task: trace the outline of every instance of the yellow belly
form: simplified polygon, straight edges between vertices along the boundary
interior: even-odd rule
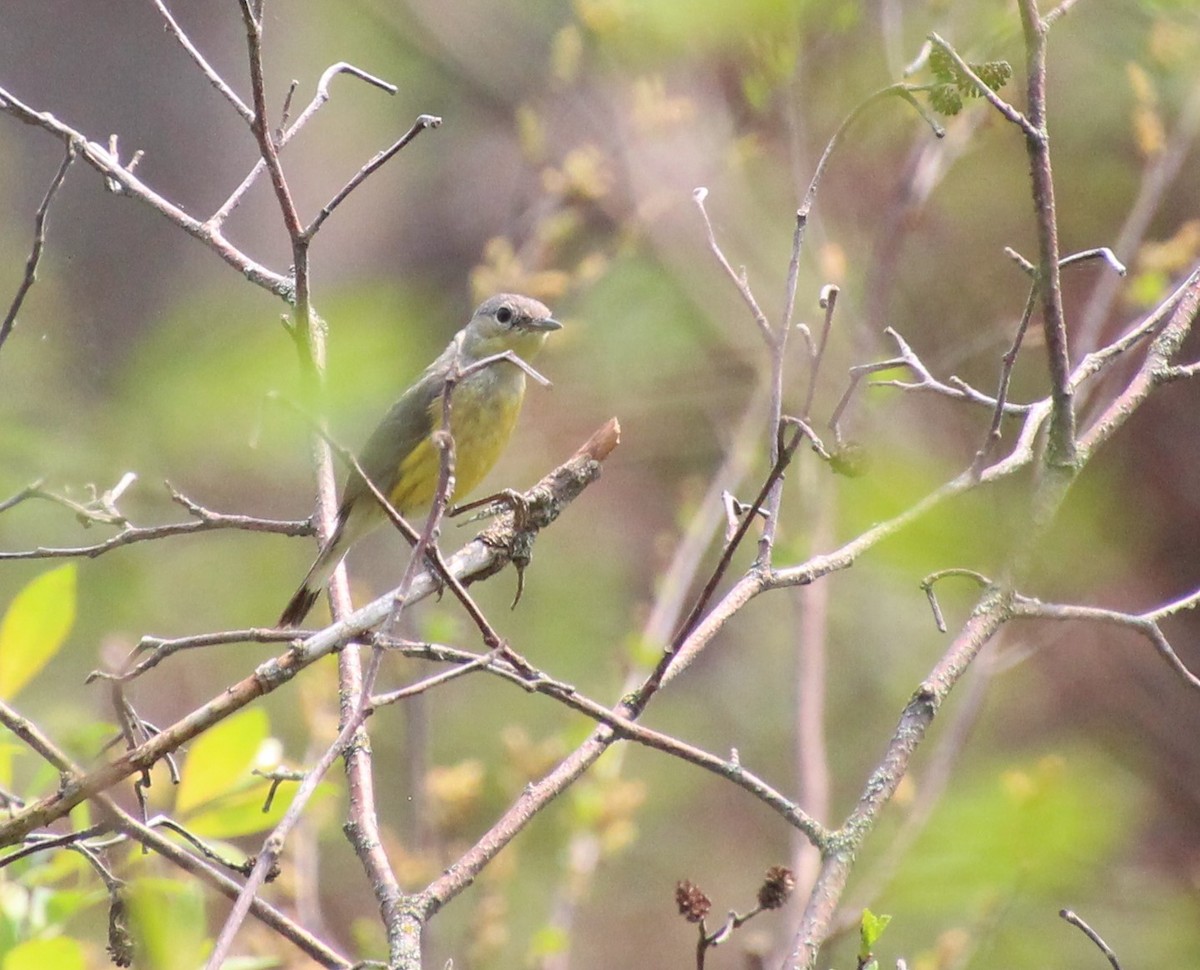
[[[523,401],[525,382],[523,373],[510,363],[500,362],[468,378],[456,387],[451,401],[451,431],[455,447],[455,499],[460,500],[478,485],[492,468],[510,439]],[[405,515],[422,509],[431,503],[436,491],[440,468],[440,454],[427,438],[417,446],[402,463],[401,473],[388,498],[395,508]],[[432,425],[436,430],[442,426],[442,403],[440,397],[430,410]]]

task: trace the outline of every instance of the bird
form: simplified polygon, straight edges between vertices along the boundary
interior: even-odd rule
[[[543,303],[526,296],[504,293],[486,299],[445,349],[389,409],[367,440],[345,483],[335,525],[305,577],[278,619],[280,628],[298,627],[313,607],[323,587],[351,546],[388,519],[363,477],[363,473],[401,515],[407,516],[430,506],[436,494],[441,465],[440,453],[431,436],[443,425],[443,396],[450,374],[459,375],[450,393],[450,429],[455,451],[456,495],[466,495],[487,475],[510,439],[524,398],[526,371],[513,357],[528,361],[540,350],[548,334],[562,327]]]

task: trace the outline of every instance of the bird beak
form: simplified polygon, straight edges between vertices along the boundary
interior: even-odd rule
[[[532,319],[522,323],[522,329],[537,332],[551,332],[562,328],[562,323],[551,317],[544,317],[546,318]]]

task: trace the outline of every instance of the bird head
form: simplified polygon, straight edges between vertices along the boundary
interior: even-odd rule
[[[498,294],[484,301],[475,311],[463,334],[462,349],[467,358],[477,360],[509,350],[526,359],[531,358],[541,347],[548,333],[561,328],[561,323],[553,318],[549,309],[537,300],[517,294]]]

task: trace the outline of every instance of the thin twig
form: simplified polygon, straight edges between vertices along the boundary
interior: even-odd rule
[[[296,639],[296,631],[267,628],[250,628],[246,629],[222,631],[168,639],[145,635],[130,653],[119,672],[95,670],[88,674],[85,682],[90,683],[97,680],[114,680],[126,683],[138,677],[175,653],[219,644],[242,643],[269,643],[286,642]],[[134,659],[147,653],[148,657],[135,664]]]
[[[806,421],[811,420],[811,409],[815,396],[817,380],[831,330],[833,317],[840,288],[830,283],[822,291],[819,305],[824,312],[823,324],[820,335],[810,356],[809,366],[808,385],[801,417]]]
[[[49,207],[55,195],[65,179],[67,172],[77,155],[74,143],[68,142],[64,158],[35,213],[34,226],[34,235],[30,253],[26,263],[24,275],[7,313],[0,323],[0,348],[2,348],[15,326],[18,314],[28,293],[36,281],[37,270],[45,244],[45,236]]]
[[[1093,929],[1081,918],[1070,909],[1062,909],[1059,914],[1064,920],[1082,931],[1101,951],[1106,957],[1114,970],[1122,970],[1121,966],[1115,953],[1098,933]]]
[[[660,669],[663,674],[671,658],[682,643],[693,631],[730,564],[733,556],[757,515],[758,510],[762,508],[772,488],[782,475],[806,433],[804,427],[798,427],[780,453],[753,503],[743,516],[737,530],[725,547],[717,564],[692,608],[681,624],[659,664]]]
[[[948,568],[933,573],[923,579],[920,584],[920,588],[925,591],[939,632],[946,633],[947,628],[934,588],[935,584],[946,577],[963,577],[972,579],[983,588],[993,585],[991,580],[986,576],[974,570],[962,568]]]
[[[177,22],[163,0],[152,0],[164,19],[167,28],[197,65],[213,87],[228,101],[247,124],[253,122],[253,113],[232,88],[206,60]]]
[[[422,132],[428,129],[440,127],[442,118],[422,113],[416,120],[407,132],[388,148],[378,153],[361,168],[333,197],[317,214],[303,232],[305,238],[312,238],[324,222],[341,203],[365,180],[416,138]]]
[[[169,200],[151,189],[103,145],[89,139],[78,130],[62,122],[49,112],[38,112],[4,89],[0,87],[0,109],[25,123],[39,127],[75,148],[80,159],[103,176],[105,180],[118,186],[121,194],[138,200],[191,236],[198,239],[252,283],[289,300],[293,297],[293,284],[289,278],[274,272],[250,258],[226,239],[217,228],[200,221]]]
[[[1030,289],[1024,309],[1010,347],[1002,356],[1001,368],[996,397],[996,405],[993,411],[991,422],[983,444],[977,452],[971,466],[972,474],[979,475],[1001,437],[1001,429],[1013,371],[1033,312],[1036,306],[1039,287],[1036,280]]]
[[[789,268],[785,285],[784,304],[781,323],[768,346],[770,361],[770,376],[767,430],[768,452],[771,463],[775,465],[780,458],[783,438],[783,402],[787,343],[793,317],[800,261],[808,215],[798,209],[795,218]],[[782,502],[782,477],[779,476],[768,490],[761,505],[749,514],[757,514],[760,510],[765,520],[759,539],[756,561],[757,568],[770,569]],[[814,385],[820,363],[817,359],[812,372]],[[817,354],[824,350],[822,345]]]
[[[99,788],[88,795],[103,817],[111,821],[112,827],[159,854],[186,871],[198,877],[229,898],[235,898],[239,888],[237,884],[221,873],[178,847],[126,813],[103,789]],[[0,700],[0,723],[60,772],[64,779],[82,779],[86,773],[34,725]],[[324,967],[348,969],[351,964],[275,909],[261,900],[254,900],[251,911],[256,918],[291,942]],[[29,836],[29,831],[18,838]]]
[[[276,141],[279,149],[285,147],[292,139],[331,98],[330,85],[333,78],[341,74],[353,76],[390,94],[396,94],[396,86],[346,62],[338,62],[328,68],[322,75],[317,85],[316,94],[294,123],[278,134]],[[266,169],[266,162],[260,157],[252,169],[224,203],[208,219],[205,224],[215,230],[219,229],[242,200],[247,192]]]
[[[121,530],[106,540],[90,545],[70,547],[38,547],[30,550],[0,551],[0,561],[60,558],[93,558],[130,544],[176,536],[227,529],[296,536],[311,535],[313,530],[310,520],[276,520],[215,512],[189,499],[167,482],[166,486],[173,500],[182,505],[195,517],[193,521],[142,527],[132,526],[114,507],[115,496],[110,492],[99,510],[91,505],[85,506],[57,494],[45,491],[37,484],[28,486],[1,506],[0,511],[28,498],[42,498],[64,505],[86,521],[121,524]]]
[[[744,271],[740,273],[736,272],[728,261],[716,239],[714,230],[705,205],[708,191],[706,187],[698,187],[693,192],[693,200],[701,214],[704,223],[708,245],[723,270],[733,283],[739,294],[749,309],[763,337],[769,346],[774,344],[775,337],[770,324],[757,302],[750,287]]]
[[[1100,622],[1128,628],[1148,639],[1159,654],[1189,687],[1200,690],[1200,677],[1190,671],[1178,655],[1158,625],[1158,620],[1182,609],[1193,609],[1200,600],[1200,593],[1194,593],[1168,608],[1141,614],[1134,614],[1094,607],[1045,603],[1029,597],[1019,596],[1014,599],[1014,616],[1029,618]]]
[[[1068,13],[1079,0],[1060,0],[1059,4],[1048,12],[1043,19],[1044,24],[1048,28],[1060,18]]]

